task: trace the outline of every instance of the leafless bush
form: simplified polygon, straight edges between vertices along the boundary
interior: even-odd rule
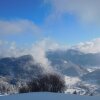
[[[65,82],[63,78],[64,77],[59,76],[61,75],[55,74],[45,74],[47,75],[43,75],[42,77],[35,79],[34,78],[31,82],[27,83],[27,86],[25,86],[19,89],[19,93],[34,92],[61,92],[59,93],[64,92],[65,86]]]

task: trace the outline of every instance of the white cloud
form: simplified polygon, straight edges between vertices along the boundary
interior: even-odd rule
[[[67,48],[66,46],[62,46],[62,45],[55,43],[57,42],[52,41],[49,39],[44,39],[40,41],[38,41],[32,45],[31,46],[30,48],[25,47],[23,48],[18,47],[16,43],[14,42],[10,42],[12,43],[5,41],[1,41],[0,39],[0,57],[18,57],[24,55],[31,54],[33,56],[35,63],[37,63],[41,64],[41,67],[42,65],[44,69],[48,71],[50,70],[51,72],[52,68],[50,64],[50,62],[46,56],[46,52],[49,50],[66,50],[71,48],[74,49],[82,51],[80,52],[89,53],[96,53],[100,52],[100,38],[98,38],[96,39],[82,43],[80,43],[72,47]]]
[[[54,50],[52,51],[59,49],[66,49],[66,47],[60,45],[55,42],[50,40],[51,39],[45,38],[47,39],[43,39],[42,41],[39,41],[34,44],[33,45],[31,49],[32,50],[29,50],[31,54],[31,56],[32,54],[34,58],[36,63],[40,63],[47,71],[51,71],[52,69],[50,62],[46,56],[46,52],[49,50]]]
[[[43,66],[45,66],[45,69],[48,69],[48,65],[50,68],[50,63],[46,57],[46,52],[48,48],[48,46],[46,42],[46,40],[42,40],[44,41],[38,42],[34,44],[33,45],[30,51],[30,52],[34,59],[36,63],[39,63]],[[50,44],[49,43],[49,45],[50,45]]]
[[[33,56],[35,63],[37,63],[41,64],[41,65],[45,70],[49,72],[50,70],[51,72],[52,68],[50,64],[50,62],[47,58],[46,56],[46,52],[49,50],[55,50],[60,49],[64,50],[67,48],[64,46],[62,46],[56,43],[51,40],[46,38],[47,39],[44,39],[40,41],[38,41],[32,45],[31,46],[30,48],[21,48],[17,46],[15,42],[12,42],[10,43],[6,41],[0,41],[0,57],[18,57],[23,55],[27,55],[29,54]]]
[[[6,34],[4,35],[9,34],[7,35],[11,34],[15,34],[26,33],[30,33],[37,34],[41,32],[41,29],[31,21],[29,20],[21,19],[17,19],[19,20],[0,20],[0,34]]]
[[[0,40],[0,58],[5,57],[16,57],[21,56],[25,54],[27,54],[28,50],[25,48],[21,48],[17,47],[17,46],[15,42],[11,42]]]
[[[82,43],[80,43],[76,45],[73,47],[71,47],[77,50],[80,50],[81,52],[88,53],[100,53],[100,38],[98,38],[91,41],[89,41]]]
[[[100,23],[100,9],[99,11],[100,7],[100,0],[49,0],[47,1],[45,0],[45,3],[49,3],[51,4],[53,8],[53,12],[52,13],[49,17],[50,18],[54,17],[56,18],[63,15],[63,14],[67,13],[75,16],[79,19],[84,22],[84,21],[87,22],[97,22],[99,21]]]
[[[2,46],[4,44],[8,44],[8,41],[4,41],[0,40],[0,46]]]
[[[58,50],[66,50],[71,48],[74,49],[82,51],[80,52],[89,53],[99,53],[100,51],[100,38],[97,38],[90,41],[84,42],[82,42],[71,47],[70,45],[70,47],[63,45],[57,43],[47,38],[40,41],[36,41],[38,42],[32,44],[30,47],[31,48],[25,47],[24,46],[20,48],[20,46],[19,48],[15,42],[11,42],[11,43],[7,41],[4,41],[0,40],[0,57],[17,57],[23,55],[32,54],[35,59],[37,63],[42,63],[44,65],[49,65],[48,58],[47,60],[45,53],[49,50],[53,50],[51,51]]]

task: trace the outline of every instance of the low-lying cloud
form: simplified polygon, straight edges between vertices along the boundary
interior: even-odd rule
[[[55,50],[62,49],[66,49],[66,47],[64,46],[62,46],[58,44],[57,43],[52,41],[49,39],[44,39],[40,41],[38,41],[32,45],[31,44],[31,48],[26,48],[28,47],[24,48],[19,48],[16,43],[12,42],[13,43],[10,43],[6,41],[0,41],[0,49],[1,47],[0,53],[0,57],[18,57],[24,55],[32,55],[35,62],[36,63],[40,64],[44,69],[48,71],[52,70],[52,68],[50,62],[46,56],[46,52],[49,50]]]
[[[18,47],[17,43],[13,42],[11,42],[0,40],[0,57],[18,57],[18,56],[30,54],[33,55],[37,62],[38,63],[40,62],[45,64],[45,63],[49,61],[46,59],[42,59],[45,58],[45,53],[50,50],[51,51],[57,50],[61,50],[74,49],[82,51],[80,52],[89,53],[96,53],[100,52],[100,38],[97,38],[90,41],[82,42],[79,43],[73,46],[67,47],[69,46],[59,44],[47,38],[46,38],[44,39],[43,39],[32,44],[30,48],[26,46],[26,47],[24,46],[20,48],[21,47]]]
[[[96,38],[98,39],[94,39],[90,41],[84,42],[82,42],[72,47],[74,49],[82,51],[80,52],[89,53],[100,53],[100,38]]]
[[[19,48],[16,44],[15,42],[11,42],[0,40],[0,58],[5,57],[17,57],[27,54],[28,50],[27,48],[23,49],[25,48]]]
[[[31,48],[26,48],[28,47],[24,48],[26,47],[22,48],[18,47],[16,43],[14,42],[10,43],[6,41],[0,41],[0,58],[5,57],[18,57],[23,55],[27,55],[29,54],[33,56],[35,63],[37,63],[41,65],[45,69],[48,71],[52,69],[51,64],[51,63],[46,56],[46,52],[50,50],[50,51],[59,50],[64,50],[73,49],[78,50],[85,53],[100,53],[100,38],[99,38],[86,42],[77,44],[77,45],[70,47],[63,46],[57,43],[52,41],[49,39],[45,39],[37,42],[32,45]]]

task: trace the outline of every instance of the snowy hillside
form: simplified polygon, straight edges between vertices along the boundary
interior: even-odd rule
[[[41,92],[41,90],[44,90],[46,92],[50,92],[50,91],[54,92],[51,88],[54,84],[54,80],[48,76],[51,73],[56,73],[60,75],[62,79],[61,78],[61,82],[64,78],[63,86],[65,86],[64,89],[64,91],[60,90],[64,93],[68,94],[87,95],[95,96],[96,95],[100,95],[100,78],[99,80],[100,72],[100,67],[96,65],[95,59],[94,62],[93,64],[93,60],[96,57],[100,57],[96,54],[85,54],[78,51],[73,50],[70,50],[66,51],[57,51],[47,52],[48,63],[50,60],[50,65],[49,67],[52,68],[48,70],[48,67],[47,65],[44,66],[40,63],[36,63],[33,56],[29,55],[25,55],[18,57],[10,57],[0,58],[0,91],[1,95],[11,94],[15,93],[19,93],[20,88],[28,85],[31,80],[34,83],[36,87],[35,91],[34,88],[32,91],[28,90],[25,92]],[[46,77],[44,80],[43,78],[46,73]],[[46,89],[43,88],[43,86],[46,86]],[[55,90],[55,86],[52,88]],[[90,59],[90,61],[87,61],[88,58],[88,60]],[[83,66],[83,65],[87,65],[88,66]],[[85,62],[87,63],[89,64],[85,64]],[[56,82],[56,86],[58,85]],[[57,92],[59,92],[60,91],[55,91]],[[99,61],[98,64],[99,66]],[[91,57],[91,59],[89,58]],[[51,84],[52,82],[52,86]],[[37,89],[38,87],[38,91]],[[83,63],[80,63],[81,62]],[[92,66],[89,66],[90,65]],[[58,82],[58,79],[57,80]],[[47,81],[44,81],[45,80]],[[26,90],[26,87],[25,88]]]
[[[65,94],[51,93],[31,93],[27,94],[22,94],[18,95],[20,94],[8,96],[2,96],[1,95],[0,100],[100,100],[100,97],[96,96],[90,97],[92,96],[84,96],[70,95]]]
[[[70,94],[74,94],[83,95],[87,95],[91,96],[96,95],[100,95],[100,91],[97,90],[99,90],[99,86],[95,84],[92,84],[86,81],[84,81],[80,78],[76,77],[73,77],[65,76],[66,87],[67,87],[65,91],[65,93]]]
[[[64,60],[73,62],[74,64],[79,65],[85,67],[89,66],[87,67],[91,66],[92,67],[97,67],[95,66],[99,67],[100,65],[100,59],[99,61],[100,57],[100,53],[84,53],[80,51],[73,49],[69,49],[67,50],[61,50],[51,51],[47,52],[47,55],[48,59],[52,60],[50,61],[55,61],[61,59],[59,60]]]

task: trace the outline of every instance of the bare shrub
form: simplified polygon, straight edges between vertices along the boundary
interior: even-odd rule
[[[60,92],[58,93],[64,92],[65,88],[65,82],[62,76],[61,76],[57,74],[45,74],[47,75],[43,75],[42,77],[35,79],[34,78],[31,82],[27,83],[27,86],[25,86],[19,89],[19,93],[34,92]]]

